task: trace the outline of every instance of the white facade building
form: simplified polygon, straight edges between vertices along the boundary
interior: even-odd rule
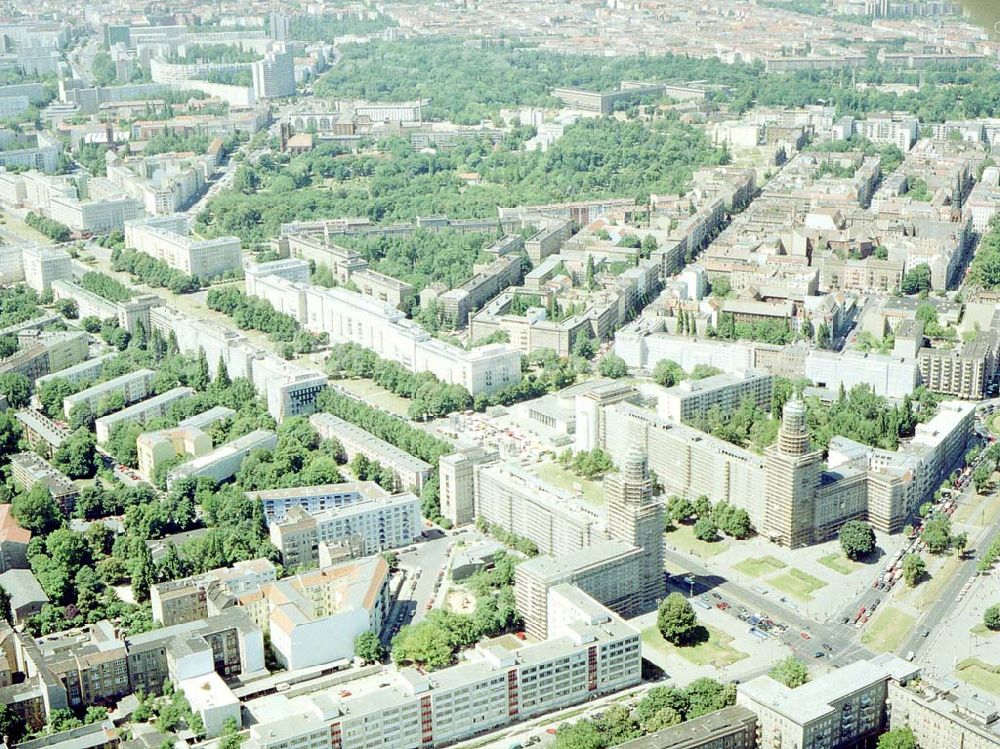
[[[54,247],[33,245],[26,245],[21,248],[25,282],[36,291],[41,293],[50,290],[53,281],[72,278],[72,259],[64,249]]]
[[[257,99],[268,99],[294,96],[295,92],[294,59],[293,55],[284,49],[284,45],[277,45],[278,48],[266,54],[263,59],[252,64],[252,74],[253,88]]]
[[[242,260],[240,239],[234,236],[221,237],[205,240],[198,240],[188,236],[187,219],[183,213],[126,222],[125,227],[126,246],[155,258],[188,275],[203,278],[209,278],[240,269]]]
[[[255,431],[224,444],[209,453],[182,464],[170,470],[167,475],[167,485],[169,490],[180,479],[207,477],[219,482],[229,478],[237,473],[244,459],[254,451],[260,449],[273,450],[277,444],[277,434],[267,430],[255,430]]]

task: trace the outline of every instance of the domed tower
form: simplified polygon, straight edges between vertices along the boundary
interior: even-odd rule
[[[812,450],[806,422],[806,407],[802,401],[796,398],[785,404],[782,423],[776,443],[768,448],[765,455],[765,500],[763,533],[773,541],[793,548],[811,544],[814,539],[815,498],[823,468],[821,451]]]
[[[650,477],[646,455],[634,443],[626,453],[620,472],[608,475],[603,483],[607,505],[607,531],[611,538],[643,549],[643,557],[639,600],[636,601],[636,613],[654,608],[665,593],[664,546],[664,517],[662,505],[653,500],[653,483]]]

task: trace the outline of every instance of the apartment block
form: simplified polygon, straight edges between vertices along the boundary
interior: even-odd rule
[[[420,490],[429,478],[433,469],[431,465],[417,458],[351,423],[327,413],[312,414],[309,421],[323,439],[334,438],[340,442],[349,461],[357,454],[361,454],[395,472],[401,487]]]
[[[65,515],[70,516],[80,491],[68,477],[35,453],[18,453],[10,457],[11,471],[12,478],[28,492],[38,483],[45,485],[52,497]]]
[[[359,546],[368,554],[410,544],[420,536],[422,526],[419,497],[409,492],[380,498],[363,498],[311,514],[299,505],[287,510],[282,520],[273,521],[269,526],[270,539],[281,554],[283,564],[287,567],[316,563],[320,558],[320,548],[325,544]]]
[[[216,168],[215,157],[168,153],[151,156],[133,156],[123,157],[110,151],[106,156],[106,166],[107,178],[127,195],[140,203],[147,214],[160,216],[184,210],[201,194],[208,178]]]
[[[987,387],[995,376],[1000,356],[1000,338],[994,330],[980,334],[973,340],[953,349],[939,349],[923,348],[918,352],[917,359],[921,381],[931,391],[953,397],[971,400],[979,400],[985,397]]]
[[[122,194],[119,189],[103,178],[89,178],[74,176],[52,176],[32,171],[21,173],[0,172],[0,200],[13,207],[23,207],[67,226],[75,232],[90,234],[106,232],[115,229],[122,229],[125,221],[142,217],[144,213],[141,205],[135,200]]]
[[[135,333],[140,325],[147,334],[152,330],[151,309],[164,305],[163,298],[153,294],[138,295],[127,301],[113,302],[85,289],[68,279],[52,281],[52,291],[57,299],[71,299],[77,303],[80,317],[94,316],[102,319],[113,318],[117,320],[120,326],[130,333]]]
[[[116,427],[120,425],[134,423],[143,424],[152,419],[160,418],[168,414],[171,407],[177,403],[194,395],[194,389],[187,387],[176,387],[166,392],[141,401],[119,411],[97,418],[95,422],[95,430],[98,443],[105,444]]]
[[[493,344],[466,351],[435,338],[408,319],[404,313],[392,305],[340,287],[328,289],[312,285],[295,283],[276,276],[258,276],[254,280],[252,294],[268,301],[277,309],[293,315],[309,330],[328,333],[332,342],[353,342],[370,349],[380,356],[396,362],[415,373],[430,371],[446,383],[462,385],[473,395],[495,392],[520,381],[520,352],[506,344]]]
[[[698,380],[685,380],[673,387],[665,389],[660,396],[657,408],[659,414],[677,423],[684,423],[705,418],[713,408],[724,414],[733,413],[745,399],[750,399],[756,407],[766,410],[770,409],[773,378],[770,374],[750,370],[741,377],[723,373]]]
[[[0,246],[0,284],[6,285],[18,283],[25,280],[21,247],[14,245]]]
[[[54,280],[72,279],[72,262],[70,256],[65,250],[55,247],[32,245],[26,245],[21,248],[25,280],[28,285],[39,293],[49,291]]]
[[[638,632],[591,599],[588,605],[581,601],[579,618],[565,623],[547,642],[529,645],[499,640],[481,643],[458,665],[424,674],[412,669],[385,669],[382,673],[322,691],[290,698],[279,694],[249,702],[245,707],[255,719],[246,749],[281,749],[329,746],[332,737],[341,749],[362,749],[374,742],[387,749],[411,749],[415,746],[435,747],[481,735],[505,726],[638,684],[641,678],[641,658]]]
[[[757,741],[761,747],[798,747],[802,749],[839,749],[874,740],[886,727],[885,710],[889,680],[905,683],[918,673],[918,669],[889,653],[867,661],[857,661],[828,673],[792,690],[765,674],[737,686],[737,706],[748,708],[757,715]]]
[[[475,519],[474,466],[492,462],[499,458],[499,454],[494,450],[477,446],[463,449],[440,458],[438,472],[441,513],[456,526],[472,523]]]
[[[277,434],[267,430],[256,430],[248,434],[226,443],[203,455],[186,462],[169,470],[167,476],[168,489],[181,479],[208,477],[220,483],[238,473],[244,459],[253,452],[260,449],[273,450],[277,444]]]
[[[206,454],[212,450],[212,439],[202,428],[180,424],[174,428],[142,433],[137,438],[138,467],[141,474],[149,481],[153,480],[159,467],[179,456],[198,457]]]
[[[13,516],[10,504],[0,504],[0,573],[13,569],[21,569],[28,568],[27,553],[27,548],[32,536],[31,531],[21,527]],[[2,681],[0,677],[0,686],[3,686]]]
[[[36,453],[51,456],[71,434],[70,427],[58,424],[41,412],[30,409],[21,409],[14,414],[28,443]]]
[[[19,133],[9,129],[1,129],[0,134],[0,166],[7,168],[20,167],[42,171],[50,174],[56,172],[59,155],[63,149],[61,143],[43,131]]]
[[[279,48],[268,52],[263,59],[252,64],[252,79],[254,91],[258,99],[265,99],[289,97],[295,95],[294,59],[292,54],[284,49],[282,44]]]
[[[150,592],[153,619],[166,627],[204,619],[217,615],[230,605],[232,597],[259,590],[264,585],[277,580],[277,571],[273,563],[265,559],[255,559],[235,563],[232,567],[215,569],[195,576],[152,585]]]
[[[189,236],[186,214],[174,214],[130,221],[125,224],[125,236],[126,246],[148,255],[188,275],[203,278],[210,278],[241,269],[242,265],[241,244],[239,238],[232,236],[201,240]]]
[[[150,392],[155,373],[151,370],[141,369],[92,386],[64,398],[63,405],[64,414],[69,418],[74,408],[85,405],[93,411],[97,409],[101,401],[114,394],[119,394],[123,397],[125,404],[134,403],[146,397]]]

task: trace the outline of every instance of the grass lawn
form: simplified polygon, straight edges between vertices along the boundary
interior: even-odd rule
[[[939,599],[941,592],[954,575],[961,563],[957,558],[952,556],[947,558],[933,575],[930,580],[917,587],[911,601],[917,608],[924,609]]]
[[[395,414],[406,418],[410,400],[396,395],[367,379],[353,379],[352,378],[331,380],[331,382],[360,397],[374,405],[381,407]]]
[[[719,630],[706,625],[709,635],[708,641],[696,645],[684,647],[677,647],[665,641],[655,626],[645,629],[641,634],[643,646],[652,648],[668,655],[676,655],[698,666],[712,665],[718,669],[730,665],[748,657],[748,654],[739,651],[731,646],[733,638]]]
[[[536,472],[539,478],[571,494],[576,494],[578,490],[575,485],[578,485],[584,501],[591,505],[604,506],[604,497],[601,483],[587,480],[577,476],[556,463],[543,463],[536,466]]]
[[[969,630],[971,633],[977,636],[987,638],[993,637],[1000,634],[1000,631],[995,631],[988,628],[981,622]]]
[[[1000,515],[1000,492],[989,495],[982,495],[976,494],[974,500],[963,503],[957,508],[953,518],[953,522],[962,523],[967,523],[981,527],[993,525]],[[994,473],[994,479],[998,478]]]
[[[715,556],[727,550],[731,543],[722,539],[714,542],[706,542],[696,539],[693,534],[692,526],[682,524],[675,527],[673,531],[666,533],[666,544],[684,552],[703,558]]]
[[[812,600],[812,593],[826,586],[824,582],[796,568],[792,568],[781,574],[767,580],[767,583],[784,592],[802,601]]]
[[[842,553],[838,552],[830,554],[819,559],[819,563],[832,570],[842,575],[849,575],[862,565],[849,559]]]
[[[973,686],[990,692],[996,695],[1000,695],[1000,666],[989,664],[974,657],[963,661],[958,665],[957,672],[958,678]]]
[[[785,563],[771,556],[763,556],[765,557],[749,558],[744,560],[733,566],[734,569],[751,577],[758,578],[781,570],[786,567]]]
[[[875,652],[894,652],[909,633],[917,619],[893,607],[886,607],[878,615],[875,620],[868,625],[862,637],[862,643]]]

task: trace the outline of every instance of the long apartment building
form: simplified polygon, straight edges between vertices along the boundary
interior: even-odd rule
[[[770,409],[773,380],[772,375],[761,372],[749,371],[740,376],[723,373],[698,380],[685,380],[673,387],[666,389],[660,397],[657,409],[659,414],[677,423],[682,423],[705,418],[714,407],[724,414],[734,412],[745,399],[750,399],[755,406],[766,410]]]
[[[164,304],[163,298],[153,294],[143,294],[126,301],[113,302],[83,288],[67,278],[53,281],[50,285],[56,299],[71,299],[77,303],[80,317],[94,316],[103,319],[112,318],[117,320],[120,326],[130,333],[134,333],[140,326],[148,334],[152,329],[151,310]]]
[[[320,547],[325,544],[336,546],[360,546],[364,553],[371,554],[388,549],[401,547],[413,542],[420,536],[422,524],[420,500],[415,494],[407,492],[382,498],[364,499],[311,514],[301,507],[293,507],[287,511],[283,519],[269,524],[269,537],[281,554],[283,564],[287,567],[316,563],[320,558]]]
[[[52,381],[59,379],[74,384],[94,381],[100,377],[106,365],[111,361],[116,358],[117,354],[109,353],[79,363],[54,373],[40,377],[36,382],[36,387],[40,387]]]
[[[388,668],[373,677],[351,681],[347,690],[341,686],[292,698],[279,694],[246,703],[246,708],[255,719],[247,749],[328,749],[332,742],[340,749],[362,749],[376,744],[387,749],[411,749],[422,746],[428,749],[485,734],[508,725],[636,685],[642,680],[639,632],[582,593],[568,589],[565,598],[579,602],[573,613],[545,642],[527,645],[498,640],[478,644],[460,664],[424,674],[412,668]]]
[[[126,196],[104,178],[84,179],[65,177],[56,177],[32,171],[18,174],[0,171],[0,200],[11,207],[23,207],[67,226],[75,232],[88,233],[100,233],[123,228],[126,221],[141,218],[145,214],[138,200]]]
[[[194,395],[196,391],[189,387],[176,387],[166,392],[141,401],[119,411],[97,418],[95,422],[95,429],[98,443],[105,444],[116,427],[120,425],[133,423],[144,424],[148,421],[165,416],[173,405]]]
[[[213,156],[198,156],[170,153],[146,157],[121,157],[113,152],[106,154],[106,170],[108,179],[128,196],[138,201],[148,215],[172,214],[183,210],[191,204],[203,190],[208,178],[217,167]]]
[[[52,282],[59,279],[72,279],[72,259],[64,249],[56,247],[33,245],[24,245],[21,249],[24,276],[26,284],[39,293],[49,291],[52,287]]]
[[[182,420],[173,428],[139,434],[137,440],[138,466],[141,474],[152,482],[159,467],[180,456],[198,457],[211,451],[213,446],[212,439],[204,430],[216,422],[233,417],[237,413],[232,409],[221,406],[215,406],[201,413]]]
[[[252,382],[257,391],[266,400],[268,411],[278,422],[289,416],[308,415],[314,411],[316,397],[327,385],[327,376],[322,372],[304,369],[290,362],[285,361],[257,347],[243,333],[205,320],[199,320],[166,305],[150,310],[150,324],[164,336],[175,335],[180,352],[193,354],[204,350],[213,378],[222,360],[231,379],[244,378]]]
[[[255,277],[247,287],[247,294],[268,300],[275,309],[291,315],[311,331],[328,333],[332,342],[353,342],[372,350],[379,356],[396,362],[414,373],[429,371],[446,383],[462,385],[473,395],[495,392],[521,381],[520,352],[506,344],[492,344],[467,351],[434,338],[394,306],[340,287],[329,289],[307,284],[295,283],[275,275]]]
[[[187,275],[208,278],[220,276],[227,272],[238,271],[242,265],[241,244],[239,238],[232,236],[203,240],[189,236],[186,214],[163,215],[126,222],[124,229],[126,246],[148,255]]]
[[[192,459],[169,470],[167,474],[167,486],[169,490],[178,481],[185,479],[210,478],[217,482],[224,481],[237,473],[246,457],[258,449],[273,450],[277,444],[277,436],[274,432],[258,429],[229,442],[221,445],[210,452]]]
[[[266,521],[270,524],[283,521],[289,510],[298,507],[311,515],[331,509],[337,509],[361,502],[382,500],[391,494],[373,481],[360,481],[284,489],[266,490],[247,492],[248,498],[261,503]]]
[[[349,461],[357,454],[361,454],[394,472],[402,488],[413,488],[419,491],[430,477],[433,469],[431,465],[417,458],[355,425],[328,413],[317,413],[310,416],[310,423],[323,439],[330,438],[337,439],[341,444]]]
[[[742,706],[731,706],[688,720],[676,725],[619,745],[620,749],[757,749],[757,719],[754,712]]]
[[[141,369],[92,386],[64,398],[63,403],[64,414],[69,418],[74,408],[86,404],[93,412],[102,401],[112,395],[119,394],[123,397],[125,404],[131,404],[144,398],[150,394],[155,372],[148,369]]]
[[[474,467],[474,494],[475,516],[506,531],[530,540],[541,553],[559,556],[575,552],[605,538],[603,531],[603,517],[547,484],[508,465],[501,463],[479,464]]]

